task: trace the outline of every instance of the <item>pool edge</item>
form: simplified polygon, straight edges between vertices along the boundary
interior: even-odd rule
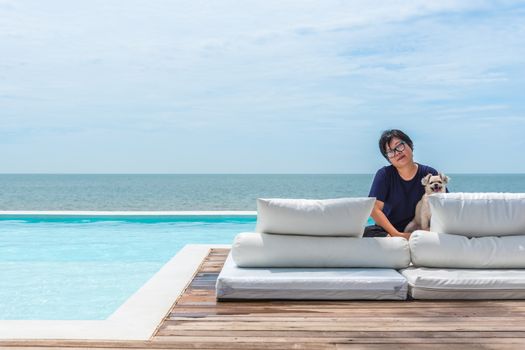
[[[242,211],[238,210],[220,211],[24,211],[12,210],[8,211],[4,210],[0,210],[0,217],[5,216],[42,216],[51,217],[56,216],[60,217],[64,216],[68,217],[73,216],[107,217],[124,217],[131,216],[129,217],[142,216],[180,216],[256,216],[258,211]]]

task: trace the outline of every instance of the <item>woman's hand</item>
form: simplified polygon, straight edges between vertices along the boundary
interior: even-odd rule
[[[371,216],[374,220],[376,224],[382,227],[388,232],[390,237],[402,237],[408,240],[411,234],[407,232],[400,232],[393,226],[385,215],[382,211],[384,204],[382,201],[376,200],[374,207],[372,211]]]
[[[390,233],[389,236],[392,237],[400,237],[404,238],[408,240],[410,237],[411,233],[407,232],[401,232],[397,231],[394,233]]]
[[[411,233],[409,232],[399,232],[399,237],[402,237],[408,240],[409,240],[409,239],[411,235]]]

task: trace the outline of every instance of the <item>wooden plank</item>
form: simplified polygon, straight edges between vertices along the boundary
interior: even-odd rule
[[[447,302],[425,301],[364,301],[306,301],[281,300],[263,300],[259,301],[220,301],[216,302],[217,308],[222,308],[233,309],[247,307],[281,307],[297,309],[305,308],[310,309],[340,308],[347,309],[372,308],[376,309],[391,308],[400,308],[404,309],[411,308],[459,308],[463,307],[470,308],[474,308],[495,307],[505,309],[513,309],[517,307],[525,307],[524,301],[469,301],[451,301]]]
[[[256,344],[263,343],[303,343],[301,344],[319,343],[358,344],[356,343],[367,344],[389,344],[393,343],[402,344],[483,344],[487,343],[487,338],[470,337],[456,338],[432,338],[402,337],[380,338],[342,337],[311,337],[303,338],[298,342],[297,338],[268,336],[250,337],[226,336],[197,337],[188,336],[166,337],[162,336],[154,338],[153,342],[163,342],[178,345],[181,343],[194,344],[202,344],[205,348],[207,343],[221,343],[225,342],[234,343],[251,343]],[[490,338],[490,344],[520,344],[525,345],[525,338],[521,337],[517,338],[505,337],[507,338]]]
[[[246,309],[241,312],[230,310],[214,310],[201,307],[193,309],[186,306],[185,308],[175,309],[168,315],[168,320],[175,320],[180,317],[189,317],[187,315],[198,313],[212,319],[228,318],[233,319],[241,319],[249,317],[271,317],[275,319],[294,317],[325,318],[329,317],[348,318],[368,317],[378,313],[372,309],[348,310],[336,310],[320,312],[295,312],[286,310],[281,312],[277,309],[264,310],[252,309]],[[442,316],[447,317],[508,317],[525,317],[525,309],[519,309],[514,312],[510,310],[505,310],[502,312],[496,308],[479,309],[463,308],[454,310],[440,309],[435,308],[433,309],[387,309],[381,310],[381,316],[386,317],[438,317]],[[192,295],[199,295],[199,292],[192,292]]]
[[[202,342],[197,339],[182,339],[174,341],[158,340],[160,341],[88,341],[66,340],[48,340],[26,341],[1,341],[0,348],[16,347],[17,349],[24,348],[51,348],[56,349],[60,348],[75,349],[92,349],[96,348],[119,349],[199,349],[203,348],[228,349],[242,349],[246,348],[263,349],[289,349],[291,345],[300,349],[332,349],[335,347],[329,344],[312,342],[308,343],[304,343],[300,341],[290,341],[282,343],[274,342],[266,342],[258,343],[254,342],[232,341],[224,341],[220,338],[215,341]]]
[[[473,331],[451,332],[429,331],[405,331],[401,332],[395,331],[318,331],[314,332],[308,331],[290,331],[286,330],[274,331],[261,330],[257,331],[235,331],[231,330],[226,334],[231,337],[276,337],[299,338],[308,338],[312,337],[323,338],[369,338],[373,339],[402,337],[409,338],[496,338],[525,338],[525,332],[510,332],[506,331],[492,332],[479,332]],[[225,336],[224,331],[198,330],[190,330],[186,331],[182,334],[178,332],[173,333],[168,330],[164,330],[159,336],[191,336],[202,337]]]
[[[162,344],[158,346],[151,344],[146,347],[111,347],[106,346],[100,347],[95,346],[79,347],[71,347],[67,345],[63,345],[59,344],[51,346],[44,345],[32,346],[20,346],[0,347],[0,349],[33,350],[52,349],[75,350],[105,349],[122,350],[137,350],[160,349],[187,350],[215,350],[219,349],[232,350],[287,350],[291,349],[306,350],[335,350],[335,344],[314,344],[291,343],[281,344],[269,343],[265,344],[249,343],[211,343],[203,344],[200,343],[196,344]]]
[[[525,331],[525,324],[505,324],[506,321],[494,322],[475,322],[450,320],[437,324],[421,324],[426,321],[423,318],[422,321],[414,322],[404,322],[401,320],[384,321],[380,323],[372,322],[365,324],[358,322],[343,322],[330,324],[325,322],[280,322],[276,321],[270,322],[218,322],[214,323],[210,322],[205,323],[196,321],[181,323],[169,326],[170,330],[177,331],[182,333],[187,330],[221,330],[226,332],[230,330],[294,330],[323,331],[342,331],[350,329],[357,330],[382,330],[387,329],[393,331],[404,331],[408,329],[416,331],[470,331]]]
[[[377,323],[388,324],[394,323],[405,324],[417,324],[424,321],[432,322],[438,328],[437,323],[445,323],[450,324],[455,323],[464,325],[466,323],[474,325],[491,325],[498,326],[510,331],[507,327],[515,327],[520,329],[514,329],[521,331],[525,325],[515,325],[514,323],[522,322],[524,318],[518,318],[514,317],[504,318],[470,317],[459,318],[455,317],[447,317],[443,316],[438,318],[416,317],[373,317],[343,318],[331,317],[327,318],[313,317],[283,317],[277,319],[273,317],[240,317],[236,318],[224,317],[204,317],[200,318],[190,317],[182,317],[168,320],[163,323],[166,327],[175,327],[180,325],[198,323],[202,327],[207,327],[208,324],[213,324],[231,322],[236,324],[241,323],[274,323],[283,324],[287,323],[302,324],[327,324],[340,323],[348,327],[356,325],[361,325],[361,327],[370,327]]]
[[[356,350],[360,349],[375,350],[426,350],[443,349],[443,344],[365,344],[336,344],[336,350]],[[522,345],[510,344],[448,344],[447,347],[454,350],[475,350],[479,349],[488,350],[501,350],[522,349]]]

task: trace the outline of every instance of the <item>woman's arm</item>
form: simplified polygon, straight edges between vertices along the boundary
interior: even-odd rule
[[[390,236],[395,237],[401,237],[409,239],[410,233],[399,232],[390,222],[382,210],[385,203],[376,199],[374,207],[372,211],[371,216],[374,220],[376,224],[382,227],[388,232]]]

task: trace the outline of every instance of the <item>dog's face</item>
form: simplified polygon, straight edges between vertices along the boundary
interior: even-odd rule
[[[422,184],[425,188],[425,193],[427,194],[438,193],[442,193],[446,192],[446,185],[449,181],[449,177],[444,174],[440,173],[438,175],[434,175],[430,174],[426,175],[422,180]]]

